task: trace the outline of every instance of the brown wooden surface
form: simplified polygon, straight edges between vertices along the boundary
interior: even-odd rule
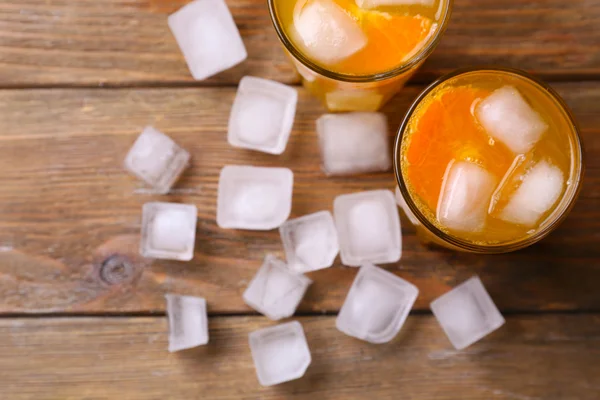
[[[193,82],[174,40],[168,29],[166,17],[188,1],[181,0],[1,0],[0,5],[0,86],[79,85],[124,85],[139,84],[162,85],[185,82]],[[501,1],[479,0],[455,0],[453,19],[441,44],[419,74],[421,81],[459,67],[481,64],[498,63],[538,72],[550,79],[563,79],[600,76],[600,6],[597,0],[507,0]],[[252,74],[287,82],[296,82],[296,75],[286,61],[271,24],[265,0],[227,0],[247,46],[249,58],[246,62],[209,80],[208,84],[236,84],[242,75]]]
[[[176,354],[166,353],[166,320],[162,318],[104,318],[18,319],[0,321],[0,378],[3,382],[3,398],[47,400],[94,399],[334,399],[397,399],[420,400],[443,399],[479,400],[483,399],[506,400],[597,400],[600,396],[600,316],[510,316],[505,326],[485,340],[461,352],[454,350],[432,316],[410,316],[401,335],[388,345],[373,346],[338,333],[331,317],[303,317],[297,319],[303,324],[312,355],[312,363],[303,379],[270,388],[261,388],[257,383],[247,342],[249,332],[270,324],[263,319],[248,317],[213,318],[210,322],[210,341],[207,346]]]
[[[542,243],[515,254],[487,257],[454,253],[421,245],[404,217],[402,262],[385,267],[420,287],[420,296],[402,334],[389,345],[374,346],[347,337],[335,329],[335,317],[357,270],[340,266],[310,274],[314,282],[299,309],[314,360],[305,378],[270,389],[259,388],[246,342],[249,331],[272,324],[243,305],[241,294],[267,252],[283,255],[278,233],[223,230],[215,226],[215,209],[218,172],[225,163],[291,167],[295,174],[293,217],[331,207],[336,195],[369,189],[394,188],[391,173],[327,180],[321,171],[313,123],[325,110],[302,90],[294,129],[287,151],[280,157],[230,148],[226,140],[226,125],[237,82],[247,74],[298,84],[272,29],[264,0],[227,0],[250,54],[248,61],[205,82],[193,82],[166,24],[166,17],[188,0],[0,0],[0,399],[66,400],[71,399],[406,399],[597,400],[600,396],[600,112],[600,0],[505,0],[456,0],[454,15],[443,41],[410,85],[385,108],[395,130],[410,102],[431,79],[458,67],[493,63],[526,69],[553,81],[578,118],[587,150],[587,172],[579,202],[565,223]],[[474,274],[479,274],[508,323],[489,337],[462,352],[454,351],[428,310],[428,302]],[[195,259],[190,263],[144,260],[136,254],[142,203],[155,200],[195,203],[200,209]],[[121,168],[124,155],[141,129],[149,123],[169,134],[193,154],[193,164],[170,195],[156,196]],[[164,293],[194,294],[208,299],[211,341],[206,347],[172,355],[167,353]],[[108,268],[105,260],[121,260],[123,268]]]

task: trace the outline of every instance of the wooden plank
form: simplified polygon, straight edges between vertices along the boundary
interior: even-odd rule
[[[600,396],[600,363],[600,317],[596,315],[541,315],[508,317],[505,327],[462,352],[454,351],[436,321],[430,316],[411,316],[399,337],[389,344],[372,345],[348,337],[336,330],[333,317],[300,317],[312,354],[312,363],[302,379],[271,388],[261,388],[257,381],[247,341],[247,333],[270,324],[258,317],[214,318],[210,320],[210,341],[207,346],[176,354],[166,353],[167,318],[76,318],[54,319],[0,319],[0,379],[2,398],[14,400],[128,399],[393,399],[534,400],[597,400]]]
[[[165,18],[189,0],[105,0],[101,2],[90,0],[0,0],[0,86],[79,85],[121,85],[193,82],[167,25]],[[546,0],[542,1],[510,0],[491,2],[487,0],[456,0],[452,21],[441,44],[419,75],[420,79],[428,79],[459,67],[486,64],[500,64],[535,71],[553,79],[562,79],[579,75],[600,76],[600,31],[596,28],[600,23],[600,3],[588,0]],[[271,24],[265,0],[227,0],[248,49],[249,58],[245,63],[206,82],[236,84],[242,75],[256,75],[287,82],[297,82],[297,77],[287,62]]]
[[[278,232],[251,232],[219,229],[215,223],[216,195],[219,171],[225,164],[247,164],[291,167],[296,175],[292,217],[331,208],[335,196],[356,191],[395,187],[391,173],[342,178],[327,179],[320,170],[320,157],[313,123],[324,109],[301,90],[298,115],[288,149],[281,157],[231,148],[226,141],[226,126],[234,89],[204,89],[132,90],[25,90],[0,91],[0,312],[151,312],[164,310],[163,293],[172,291],[205,296],[213,313],[250,312],[240,297],[267,252],[283,255]],[[583,191],[575,209],[559,230],[537,246],[514,254],[485,257],[429,248],[419,243],[407,221],[403,218],[404,252],[402,261],[387,268],[417,285],[421,290],[416,308],[427,309],[430,301],[473,274],[479,274],[502,310],[600,310],[597,283],[600,279],[600,148],[600,118],[593,105],[600,103],[600,84],[584,83],[557,85],[574,110],[582,126],[588,152],[587,174]],[[196,204],[200,210],[195,259],[190,263],[159,261],[150,266],[136,256],[142,204],[155,199]],[[194,155],[193,165],[170,196],[154,196],[120,166],[131,143],[147,123],[171,135]],[[315,281],[300,308],[303,312],[338,311],[356,272],[337,263],[333,268],[311,274]],[[394,128],[419,89],[409,88],[385,109]],[[113,256],[122,257],[124,269],[109,270],[102,263]]]

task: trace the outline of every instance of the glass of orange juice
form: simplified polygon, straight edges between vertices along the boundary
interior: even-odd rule
[[[478,253],[501,253],[521,249],[543,239],[564,219],[572,207],[580,190],[584,170],[583,153],[579,132],[571,112],[553,89],[525,73],[517,70],[497,68],[460,70],[433,83],[418,97],[410,108],[399,130],[395,144],[394,167],[398,188],[398,201],[417,229],[418,234],[424,239],[453,249]]]
[[[436,47],[449,20],[453,0],[268,0],[271,17],[278,35],[302,78],[304,86],[314,95],[320,99],[330,111],[373,111],[378,109],[399,90]]]

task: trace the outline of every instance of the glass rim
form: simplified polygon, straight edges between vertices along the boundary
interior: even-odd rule
[[[435,49],[443,36],[449,22],[452,12],[454,0],[440,0],[446,3],[443,11],[444,15],[435,33],[429,43],[402,64],[387,71],[372,74],[358,75],[340,73],[329,70],[313,62],[300,51],[288,38],[278,20],[276,9],[274,3],[282,0],[267,0],[270,17],[276,32],[281,42],[290,54],[298,61],[306,67],[315,72],[327,78],[339,81],[355,83],[359,83],[380,81],[396,77],[410,70],[428,57]]]
[[[409,209],[424,227],[437,238],[450,245],[467,252],[486,254],[495,254],[511,252],[522,249],[538,242],[547,236],[561,224],[572,209],[581,189],[585,168],[585,153],[580,130],[571,110],[559,94],[550,86],[538,78],[525,71],[508,67],[490,66],[478,66],[458,69],[439,78],[425,88],[410,105],[397,132],[394,144],[394,152],[393,167],[397,185]],[[487,245],[474,243],[443,231],[432,223],[419,209],[414,202],[406,186],[400,165],[401,146],[405,131],[415,111],[422,101],[437,87],[447,81],[456,77],[473,72],[501,72],[516,75],[529,81],[543,90],[556,102],[566,117],[574,140],[572,144],[574,153],[572,163],[577,162],[572,178],[572,184],[576,189],[566,191],[554,212],[561,211],[553,220],[533,235],[505,243]],[[568,201],[564,202],[568,195]]]

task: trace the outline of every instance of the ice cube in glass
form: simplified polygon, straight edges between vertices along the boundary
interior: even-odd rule
[[[171,188],[188,165],[190,158],[190,154],[175,143],[171,138],[152,127],[147,126],[139,136],[125,158],[125,168],[130,172],[154,188],[157,194],[163,194],[168,193]]]
[[[478,104],[475,109],[475,115],[490,136],[503,143],[516,154],[524,154],[530,151],[548,129],[548,126],[541,116],[527,102],[516,88],[512,86],[505,86],[493,92],[493,93]]]
[[[391,168],[391,159],[389,146],[387,117],[383,114],[374,112],[358,112],[343,114],[327,114],[317,119],[317,131],[319,138],[324,172],[329,176],[355,174],[371,172],[386,171]]]
[[[249,334],[249,342],[254,363],[259,382],[263,386],[271,386],[301,378],[305,373],[311,362],[311,355],[302,326],[299,322],[293,321],[254,331]]]
[[[368,38],[362,30],[358,22],[345,12],[343,8],[331,0],[301,0],[296,3],[293,20],[295,32],[298,36],[296,42],[301,44],[308,55],[323,63],[336,63],[355,54],[367,45]]]
[[[202,80],[226,70],[244,61],[247,57],[247,52],[239,32],[225,1],[221,0],[197,0],[188,4],[168,17],[168,24],[184,56],[194,80]]]
[[[258,230],[269,230],[277,228],[287,220],[291,211],[293,182],[293,172],[286,168],[257,167],[249,166],[226,166],[221,170],[219,183],[217,211],[217,223],[220,228]]]
[[[435,300],[431,304],[431,309],[451,342],[457,350],[463,349],[478,341],[503,325],[505,321],[479,278],[475,276]]]
[[[385,343],[391,341],[401,329],[419,293],[418,289],[412,284],[385,270],[370,264],[364,264],[359,271],[348,294],[336,321],[336,325],[339,330],[350,336],[373,343]]]
[[[288,265],[294,272],[303,273],[331,267],[339,251],[338,237],[333,217],[329,211],[322,211],[291,220],[286,221],[280,228],[280,233],[286,255]]]
[[[161,202],[144,203],[143,209],[140,251],[142,256],[150,258],[189,261],[193,258],[194,253],[197,217],[197,207],[193,205]]]
[[[229,119],[228,140],[232,146],[254,150],[272,154],[280,154],[284,152],[291,132],[295,116],[298,95],[296,89],[280,83],[265,79],[246,76],[240,82]]]
[[[205,299],[197,297],[168,294],[165,296],[167,303],[167,312],[169,323],[169,352],[174,352],[207,344],[209,340],[207,311]]]
[[[292,316],[295,312],[305,293],[312,281],[303,275],[294,272],[287,267],[286,264],[272,255],[267,255],[262,266],[250,283],[243,295],[243,298],[246,304],[273,320],[278,320]]]
[[[466,161],[451,161],[444,176],[437,208],[437,219],[441,224],[450,229],[468,232],[478,232],[484,230],[488,209],[497,181],[493,174],[476,164]]]
[[[393,193],[388,190],[377,190],[338,196],[334,202],[334,217],[338,233],[341,259],[344,265],[357,267],[366,262],[375,263],[390,263],[398,261],[401,256],[401,229],[398,209]]]

